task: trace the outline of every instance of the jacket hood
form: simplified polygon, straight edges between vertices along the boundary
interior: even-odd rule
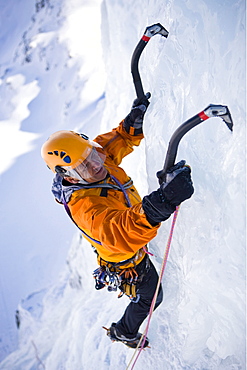
[[[63,203],[65,199],[66,204],[67,203],[68,203],[73,192],[80,189],[84,187],[83,184],[77,183],[79,184],[74,184],[64,185],[63,182],[63,178],[58,174],[56,174],[53,180],[52,189],[51,189],[53,194],[55,198],[59,203]]]

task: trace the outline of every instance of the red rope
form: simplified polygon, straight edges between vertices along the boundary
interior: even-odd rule
[[[175,211],[173,217],[172,223],[165,251],[163,259],[159,276],[159,278],[156,289],[150,308],[147,325],[135,351],[128,365],[126,370],[128,369],[134,359],[135,355],[136,355],[135,361],[134,362],[131,368],[131,370],[135,368],[134,367],[139,357],[141,352],[143,349],[144,345],[147,335],[148,332],[151,319],[154,309],[158,294],[159,289],[166,265],[170,248],[171,243],[174,229],[179,209],[179,205]],[[138,347],[141,342],[142,344],[140,348],[138,348]],[[136,354],[139,349],[139,351],[137,355]]]

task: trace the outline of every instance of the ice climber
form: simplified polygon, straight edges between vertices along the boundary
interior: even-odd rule
[[[169,181],[162,183],[158,189],[141,199],[131,179],[119,165],[124,157],[132,152],[134,146],[138,146],[143,138],[143,118],[149,103],[147,98],[135,100],[130,112],[125,119],[120,122],[119,126],[108,133],[99,135],[92,142],[86,135],[64,130],[56,132],[49,137],[42,147],[42,157],[50,169],[56,174],[53,182],[52,191],[57,201],[63,204],[68,214],[81,231],[83,235],[95,249],[99,266],[94,273],[97,289],[107,286],[109,291],[119,288],[121,292],[130,297],[130,302],[120,320],[111,324],[106,334],[113,340],[122,342],[133,349],[137,347],[141,335],[138,330],[140,326],[148,314],[158,281],[158,275],[147,253],[147,245],[156,235],[162,221],[167,220],[179,204],[192,196],[193,188],[190,169],[185,164],[184,160],[169,169]],[[155,307],[159,306],[162,301],[162,286],[160,288]],[[144,347],[148,346],[148,339],[145,339]]]

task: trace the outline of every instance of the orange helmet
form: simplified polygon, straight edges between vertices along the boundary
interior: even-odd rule
[[[95,142],[91,141],[86,135],[73,132],[73,131],[62,130],[54,133],[48,139],[43,145],[41,150],[41,154],[48,167],[54,172],[60,172],[55,168],[66,167],[74,168],[78,166],[78,162],[84,161],[89,155],[94,147],[97,148],[101,148],[101,146]]]

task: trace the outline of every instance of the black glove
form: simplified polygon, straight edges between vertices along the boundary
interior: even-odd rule
[[[175,211],[176,207],[185,200],[190,198],[194,191],[192,180],[190,175],[191,171],[189,167],[185,166],[185,161],[181,161],[167,171],[166,181],[161,184],[159,189],[144,197],[142,203],[143,209],[150,224],[154,226],[163,221],[169,218],[171,214]]]
[[[147,100],[151,97],[150,93],[148,93],[142,98],[138,98],[134,100],[132,107],[130,112],[125,119],[123,125],[127,133],[134,135],[142,134],[142,128],[144,115],[150,102]],[[131,132],[131,128],[133,128],[132,130]]]
[[[160,187],[162,191],[164,198],[172,204],[177,206],[181,203],[187,199],[191,197],[194,191],[193,184],[191,178],[191,171],[189,167],[184,165],[186,161],[182,160],[174,166],[167,171],[166,182],[163,182]]]

